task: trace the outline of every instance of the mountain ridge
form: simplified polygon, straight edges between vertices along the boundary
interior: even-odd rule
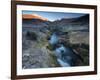
[[[48,21],[48,19],[43,17],[36,14],[23,14],[22,17],[22,19],[37,19],[45,21]]]

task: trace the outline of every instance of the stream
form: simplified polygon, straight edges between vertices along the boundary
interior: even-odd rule
[[[59,44],[61,46],[57,47],[56,48],[54,51],[57,58],[58,63],[63,67],[66,67],[75,66],[75,63],[78,58],[79,58],[71,48],[67,46],[66,48],[64,45],[65,44],[61,44],[58,43],[59,39],[59,35],[58,35],[55,33],[54,32],[51,36],[50,40],[49,41],[49,42],[52,46],[57,45]]]

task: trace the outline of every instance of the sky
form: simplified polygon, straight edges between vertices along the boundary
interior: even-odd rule
[[[51,21],[59,20],[63,18],[74,18],[79,17],[85,15],[84,13],[72,13],[64,12],[66,13],[62,12],[53,12],[39,11],[30,11],[26,10],[28,11],[25,10],[21,12],[23,13],[21,14],[36,14],[45,18],[46,18]]]

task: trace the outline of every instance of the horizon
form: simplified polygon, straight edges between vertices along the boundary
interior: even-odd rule
[[[32,11],[24,10],[23,9],[22,14],[30,14],[30,15],[34,14],[35,16],[35,14],[42,17],[46,18],[50,21],[60,20],[64,18],[70,19],[71,18],[76,18],[86,15],[85,13],[76,13],[62,12],[53,12],[39,11]]]

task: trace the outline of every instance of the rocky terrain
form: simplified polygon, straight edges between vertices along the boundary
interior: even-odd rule
[[[65,18],[65,19],[58,20],[51,22],[46,19],[45,20],[43,19],[31,18],[27,19],[27,17],[25,17],[23,18],[22,31],[22,64],[22,68],[26,69],[31,68],[42,68],[57,67],[62,67],[60,59],[58,59],[56,53],[55,55],[55,51],[60,44],[64,44],[64,47],[66,47],[66,46],[71,48],[72,51],[73,49],[72,55],[73,53],[73,52],[81,57],[83,61],[77,60],[74,65],[69,65],[72,66],[84,66],[89,65],[89,15],[85,15],[83,16],[78,18],[68,19]],[[59,37],[58,38],[58,43],[57,41],[56,45],[50,44],[49,41],[50,40],[52,36],[55,31]],[[62,61],[66,61],[67,58],[66,58]]]

